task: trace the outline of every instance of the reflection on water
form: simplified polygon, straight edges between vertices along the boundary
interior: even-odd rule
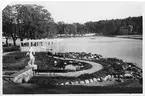
[[[71,38],[71,39],[69,38],[64,40],[65,42],[65,51],[68,52],[83,52],[81,51],[88,52],[97,53],[103,55],[105,57],[114,57],[122,59],[125,61],[137,63],[139,67],[142,67],[142,40],[132,39],[119,38],[111,37],[97,37],[94,39],[89,38],[91,37],[85,37],[81,38]]]

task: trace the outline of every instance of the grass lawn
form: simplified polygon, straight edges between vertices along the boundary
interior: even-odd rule
[[[8,83],[4,81],[6,83],[2,83],[4,84],[3,90],[3,94],[101,94],[99,93],[104,94],[108,93],[115,94],[119,93],[124,94],[122,93],[129,94],[140,94],[144,91],[142,91],[142,87],[115,87],[117,86],[113,87],[111,86],[107,87],[103,87],[89,86],[81,86],[75,85],[77,86],[62,85],[64,86],[58,85],[54,85],[38,84],[22,84]]]
[[[11,53],[7,55],[3,56],[3,70],[20,70],[24,68],[26,66],[29,59],[28,56],[27,58],[25,54],[27,53],[23,52],[19,53],[21,52],[14,52],[16,53]]]

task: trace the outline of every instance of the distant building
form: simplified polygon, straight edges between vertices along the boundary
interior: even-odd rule
[[[129,25],[127,26],[122,26],[120,29],[119,33],[123,35],[135,34],[133,32],[133,25]]]

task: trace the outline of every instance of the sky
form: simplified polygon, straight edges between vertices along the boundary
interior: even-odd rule
[[[28,4],[36,4],[44,6],[51,14],[51,18],[52,16],[55,22],[64,21],[66,23],[73,23],[75,22],[84,23],[88,21],[94,21],[114,19],[120,18],[118,19],[124,18],[136,16],[141,16],[142,14],[142,7],[143,5],[139,2],[112,2],[90,1],[92,2],[86,1],[78,1],[80,2],[73,1],[69,2],[65,1],[61,2],[59,1],[55,2],[57,1],[51,2],[53,1],[45,2],[47,1],[43,2],[32,2]]]

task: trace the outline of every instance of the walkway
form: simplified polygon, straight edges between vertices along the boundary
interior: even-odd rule
[[[62,76],[73,77],[77,77],[83,74],[91,74],[104,68],[103,67],[101,64],[94,62],[82,60],[75,59],[65,58],[65,60],[75,60],[81,62],[87,63],[92,65],[92,68],[84,70],[74,72],[60,73],[53,73],[54,76]],[[51,74],[45,73],[38,73],[40,74],[36,76],[41,76],[39,75],[44,76],[48,76]],[[54,58],[61,59],[63,58],[54,57]]]

